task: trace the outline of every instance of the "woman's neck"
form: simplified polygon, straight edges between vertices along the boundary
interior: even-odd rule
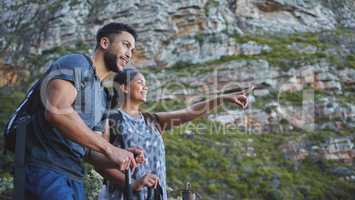
[[[135,117],[139,117],[140,112],[139,110],[139,106],[140,108],[139,104],[135,103],[131,101],[124,101],[121,105],[120,109],[127,113],[131,116]]]

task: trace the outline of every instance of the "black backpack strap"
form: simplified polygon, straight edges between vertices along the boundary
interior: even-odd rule
[[[29,122],[28,120],[24,120],[24,123],[20,123],[16,130],[16,134],[15,159],[15,167],[14,186],[15,190],[14,191],[14,199],[19,200],[24,200],[25,198],[25,155],[26,135],[26,129]]]

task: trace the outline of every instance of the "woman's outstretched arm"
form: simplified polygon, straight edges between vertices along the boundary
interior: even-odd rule
[[[215,98],[196,103],[184,109],[168,112],[162,112],[156,113],[159,118],[159,122],[163,130],[171,128],[190,121],[203,115],[214,110],[223,103],[226,102],[234,103],[244,109],[248,106],[248,100],[246,95],[238,93],[239,94],[228,94],[219,96]]]

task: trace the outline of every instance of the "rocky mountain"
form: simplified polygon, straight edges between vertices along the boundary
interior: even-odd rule
[[[67,1],[54,0],[48,1],[37,1],[25,0],[19,1],[3,0],[0,7],[1,11],[0,17],[1,27],[0,46],[1,70],[5,72],[8,65],[14,68],[42,67],[54,53],[63,52],[67,50],[90,51],[95,43],[94,36],[97,30],[102,24],[117,21],[128,23],[135,27],[139,33],[138,49],[134,64],[140,66],[157,66],[161,67],[170,66],[180,61],[196,63],[217,59],[223,56],[240,54],[240,44],[231,38],[237,35],[254,34],[286,34],[298,32],[319,32],[325,30],[333,30],[337,27],[355,28],[355,6],[353,1],[317,0],[313,1],[299,0],[194,0],[185,1],[171,0],[164,1],[152,0],[142,1],[138,0],[124,1],[73,0]],[[6,78],[12,74],[4,73]],[[38,59],[44,60],[38,64]]]
[[[162,0],[135,0],[125,1],[103,0],[71,0],[67,1],[55,0],[46,1],[22,0],[17,1],[3,0],[0,4],[0,98],[3,106],[0,110],[1,131],[5,120],[20,100],[29,82],[38,77],[54,59],[68,52],[92,53],[95,43],[95,33],[103,24],[115,21],[125,22],[135,27],[138,32],[137,51],[131,64],[140,68],[146,76],[150,90],[149,100],[144,109],[154,111],[163,111],[183,108],[193,103],[219,94],[243,91],[253,85],[256,89],[249,94],[249,109],[243,110],[226,103],[220,109],[207,115],[202,119],[173,130],[166,134],[168,181],[172,198],[177,198],[186,182],[190,182],[195,190],[205,199],[352,199],[355,191],[355,152],[354,148],[355,110],[355,4],[353,0]],[[0,194],[11,189],[11,177],[8,172],[10,158],[6,157],[0,161],[0,167],[5,175],[0,178]],[[97,190],[101,185],[101,179],[91,172],[86,187],[90,189],[89,198],[97,197]]]

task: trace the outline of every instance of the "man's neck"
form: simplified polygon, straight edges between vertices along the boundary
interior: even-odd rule
[[[92,58],[96,73],[98,77],[101,81],[107,78],[107,77],[110,73],[110,72],[105,66],[104,60],[103,57],[103,53],[100,51],[98,51],[96,50]]]
[[[140,107],[138,103],[133,102],[129,100],[125,100],[122,104],[120,108],[125,112],[129,114],[129,115],[134,117],[138,117],[140,113],[139,108]]]

